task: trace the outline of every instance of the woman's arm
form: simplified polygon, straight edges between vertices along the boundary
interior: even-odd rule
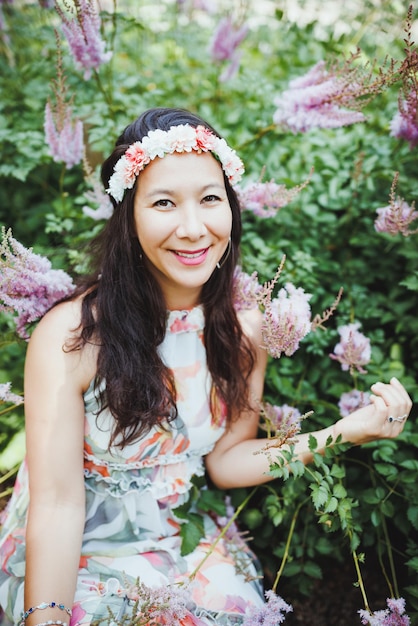
[[[74,598],[85,516],[85,498],[83,472],[84,409],[83,394],[95,372],[94,350],[88,346],[80,350],[67,352],[63,348],[71,336],[71,330],[78,326],[80,319],[80,307],[78,303],[69,302],[60,305],[46,315],[35,330],[29,343],[25,368],[25,406],[27,453],[30,499],[27,527],[27,545],[24,611],[43,603],[57,602],[71,608]],[[37,610],[25,620],[28,626],[55,619],[69,623],[70,615],[54,607],[42,610]]]
[[[413,404],[406,391],[399,381],[393,378],[389,384],[377,383],[372,386],[371,404],[356,411],[326,428],[311,433],[299,434],[294,448],[295,458],[306,464],[312,460],[312,455],[309,449],[309,437],[314,435],[318,444],[316,452],[324,451],[328,437],[335,441],[339,435],[342,441],[358,445],[379,439],[396,437],[402,430],[405,422],[389,422],[388,417],[408,415]],[[259,414],[256,408],[251,412],[247,413],[234,422],[217,443],[214,449],[206,458],[206,464],[209,475],[216,486],[226,489],[261,484],[274,479],[268,474],[270,465],[269,458],[266,454],[256,454],[265,447],[266,439],[256,439]],[[258,358],[251,380],[252,395],[259,401],[261,397],[266,361],[258,350]],[[260,317],[252,316],[247,318],[250,330],[248,334],[256,347],[262,345]],[[271,449],[270,453],[273,458],[281,455],[281,449]],[[289,445],[282,448],[289,450]]]

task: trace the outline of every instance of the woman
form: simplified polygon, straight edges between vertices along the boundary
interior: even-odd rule
[[[204,516],[204,537],[192,553],[182,557],[176,508],[187,500],[193,475],[202,475],[205,468],[214,484],[223,489],[260,484],[270,480],[268,459],[257,453],[265,442],[257,440],[258,406],[262,393],[267,354],[261,347],[261,315],[257,309],[236,313],[232,297],[233,274],[238,259],[241,228],[240,209],[233,188],[244,168],[236,155],[206,122],[184,110],[154,109],[144,113],[124,131],[102,169],[102,180],[114,203],[114,213],[92,249],[92,271],[69,300],[54,307],[39,323],[29,343],[25,373],[27,452],[8,511],[1,544],[0,601],[9,618],[28,626],[52,623],[88,624],[107,617],[107,606],[118,616],[128,609],[125,589],[138,578],[149,588],[168,588],[194,574],[185,624],[240,624],[247,607],[262,605],[263,599],[251,553],[244,545],[232,552],[223,540],[212,546],[219,530],[209,515]],[[330,435],[356,444],[400,434],[412,404],[402,385],[395,378],[388,384],[373,385],[372,405],[356,411],[330,427],[314,433],[321,449]],[[304,463],[311,459],[306,435],[300,435],[295,452]],[[245,572],[237,572],[238,561]]]

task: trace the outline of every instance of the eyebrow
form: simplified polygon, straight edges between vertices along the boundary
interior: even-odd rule
[[[165,188],[159,188],[153,190],[144,196],[145,198],[149,198],[156,195],[174,195],[177,193],[174,190]],[[225,187],[219,183],[210,183],[202,187],[199,191],[202,193],[212,188],[217,188],[223,190],[225,193],[226,191]]]

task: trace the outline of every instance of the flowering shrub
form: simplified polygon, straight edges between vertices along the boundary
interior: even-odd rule
[[[381,2],[376,21],[366,5],[355,15],[339,2],[341,36],[313,17],[307,26],[299,2],[292,3],[298,19],[271,7],[277,3],[251,3],[238,15],[227,2],[192,1],[132,4],[132,9],[108,7],[100,13],[94,0],[69,3],[33,2],[2,2],[0,9],[0,42],[2,103],[0,185],[1,223],[14,230],[3,246],[0,279],[3,306],[0,378],[4,395],[21,389],[25,342],[15,338],[16,321],[21,335],[54,301],[72,291],[71,277],[85,270],[84,247],[113,210],[98,180],[97,169],[123,127],[149,106],[182,106],[195,110],[219,129],[246,164],[246,176],[237,189],[243,205],[243,236],[241,268],[236,275],[236,308],[245,308],[258,301],[265,312],[264,342],[271,355],[266,378],[264,412],[269,455],[279,440],[289,444],[288,466],[271,465],[277,480],[255,491],[236,490],[228,495],[239,514],[238,527],[251,532],[253,546],[266,571],[266,584],[295,606],[293,597],[308,594],[332,561],[344,564],[351,553],[365,613],[360,618],[371,623],[407,623],[399,598],[404,596],[411,621],[418,617],[418,498],[416,487],[418,433],[413,413],[400,440],[371,443],[361,449],[338,448],[321,456],[314,452],[314,464],[306,469],[292,461],[290,432],[316,430],[368,401],[368,390],[374,381],[399,376],[413,397],[417,397],[418,318],[415,311],[418,286],[416,137],[417,51],[411,33],[416,14]],[[23,426],[22,411],[13,407],[0,417],[0,443],[3,448]],[[361,582],[361,571],[371,572],[383,592],[378,605],[371,608]],[[198,484],[199,505],[214,508],[222,516],[221,495]],[[317,318],[343,286],[344,293],[337,307]],[[183,532],[185,551],[192,548],[194,534]],[[274,282],[270,281],[284,255],[287,261]],[[56,68],[56,26],[62,56]],[[268,607],[284,614],[273,595]],[[398,599],[386,609],[382,609],[387,596]],[[268,16],[255,12],[259,4],[265,6]],[[352,53],[354,41],[362,50]],[[356,611],[350,623],[361,620]],[[394,195],[397,184],[403,198]]]

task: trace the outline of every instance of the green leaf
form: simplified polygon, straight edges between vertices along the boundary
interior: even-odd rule
[[[416,556],[406,561],[406,565],[415,571],[418,572],[418,556]]]
[[[333,493],[336,498],[341,499],[346,497],[347,496],[347,492],[345,488],[342,484],[336,483],[333,488]]]
[[[338,506],[338,500],[336,497],[332,496],[328,501],[325,507],[324,511],[328,513],[335,512]]]
[[[325,485],[321,484],[321,485],[314,484],[310,486],[312,492],[311,496],[314,505],[317,510],[321,508],[327,501],[330,495],[329,489]]]
[[[311,561],[307,561],[304,565],[303,570],[304,573],[312,578],[318,579],[322,579],[323,576],[322,571],[319,565],[315,562]]]
[[[224,493],[218,490],[210,489],[201,489],[200,496],[198,502],[198,508],[203,511],[211,511],[221,516],[224,516],[226,512],[225,496]]]
[[[415,506],[411,506],[407,508],[407,517],[408,519],[416,530],[418,530],[418,507],[416,504]]]
[[[316,438],[313,435],[309,434],[308,444],[309,446],[309,450],[313,452],[314,451],[315,451],[318,445]]]
[[[204,535],[204,527],[203,518],[196,514],[191,513],[186,521],[180,526],[180,536],[182,540],[181,549],[181,555],[184,556],[192,552],[197,546]]]

